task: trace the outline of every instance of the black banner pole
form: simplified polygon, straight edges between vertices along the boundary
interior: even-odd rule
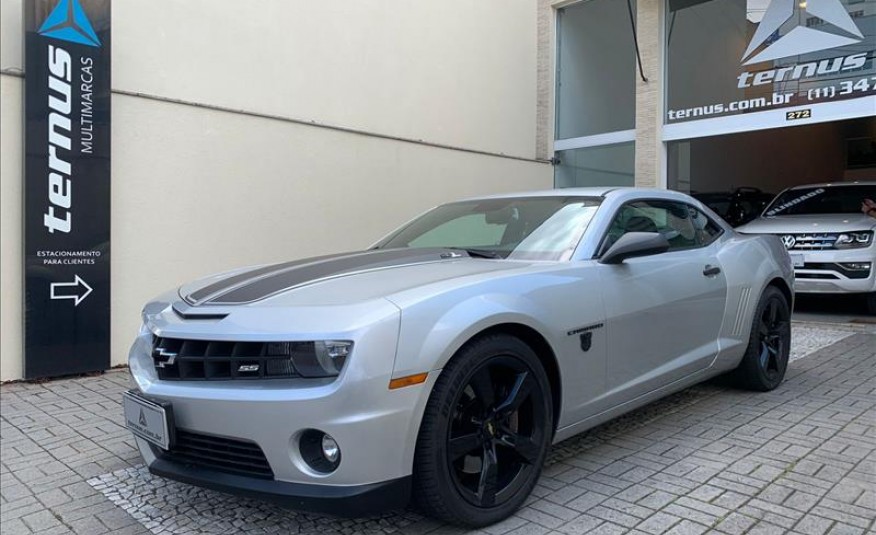
[[[25,153],[24,158],[25,326],[24,347],[26,379],[105,370],[110,366],[110,147],[111,15],[110,0],[25,0]]]

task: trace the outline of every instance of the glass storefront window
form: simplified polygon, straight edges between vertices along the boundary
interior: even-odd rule
[[[746,223],[761,213],[774,196],[788,187],[829,182],[872,180],[876,175],[876,117],[813,124],[791,128],[776,128],[667,142],[667,187],[692,194],[734,226]]]
[[[711,118],[726,117],[781,108],[806,106],[876,95],[876,71],[873,58],[876,51],[876,0],[667,0],[665,36],[666,44],[666,124]],[[776,116],[782,121],[807,120],[817,114],[811,109]]]
[[[635,146],[633,142],[567,150],[555,152],[559,163],[555,168],[555,186],[559,188],[572,187],[601,186],[634,186],[634,170]]]
[[[557,10],[556,139],[574,138],[634,128],[635,114],[635,86],[636,64],[632,25],[627,0],[587,0]],[[632,9],[635,14],[636,4],[632,1]]]

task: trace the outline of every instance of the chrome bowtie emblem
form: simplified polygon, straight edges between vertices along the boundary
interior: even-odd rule
[[[160,368],[174,365],[176,357],[178,356],[178,352],[172,352],[160,347],[156,347],[153,351],[153,358],[158,359],[164,359],[156,361],[156,366]]]
[[[496,430],[494,424],[491,422],[487,422],[486,427],[487,433],[491,436],[495,436],[496,434]]]
[[[792,249],[796,243],[796,238],[792,235],[785,235],[781,237],[781,240],[786,249]]]

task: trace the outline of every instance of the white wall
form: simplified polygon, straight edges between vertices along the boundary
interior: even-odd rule
[[[22,212],[22,162],[23,148],[21,142],[22,109],[21,104],[22,80],[8,76],[0,76],[0,380],[19,378],[23,372],[21,355],[22,333]],[[1,32],[0,44],[5,49],[5,32]]]
[[[347,0],[317,3],[311,0],[265,0],[258,3],[208,0],[166,0],[151,2],[115,2],[114,7],[114,74],[117,87],[320,121],[398,135],[522,155],[532,155],[535,142],[535,109],[536,9],[534,0],[505,0],[471,1]]]
[[[192,278],[232,267],[363,247],[408,218],[436,203],[466,195],[551,187],[552,167],[531,160],[536,154],[536,9],[534,0],[411,2],[378,0],[322,2],[272,0],[257,3],[181,0],[113,3],[113,89],[279,116],[279,120],[119,94],[113,96],[112,364],[123,364],[144,302],[157,293]],[[0,379],[21,377],[21,79],[0,74],[2,145],[0,204],[2,297]],[[21,69],[21,0],[4,0],[0,6],[0,70]],[[462,148],[519,156],[523,160],[384,139],[293,123],[281,119],[301,119]]]

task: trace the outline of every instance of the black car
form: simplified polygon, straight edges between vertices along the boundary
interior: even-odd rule
[[[702,193],[692,192],[691,195],[705,204],[732,226],[736,227],[749,222],[756,218],[773,198],[775,194],[764,192],[758,188],[748,187],[741,187],[727,192],[706,192]]]

